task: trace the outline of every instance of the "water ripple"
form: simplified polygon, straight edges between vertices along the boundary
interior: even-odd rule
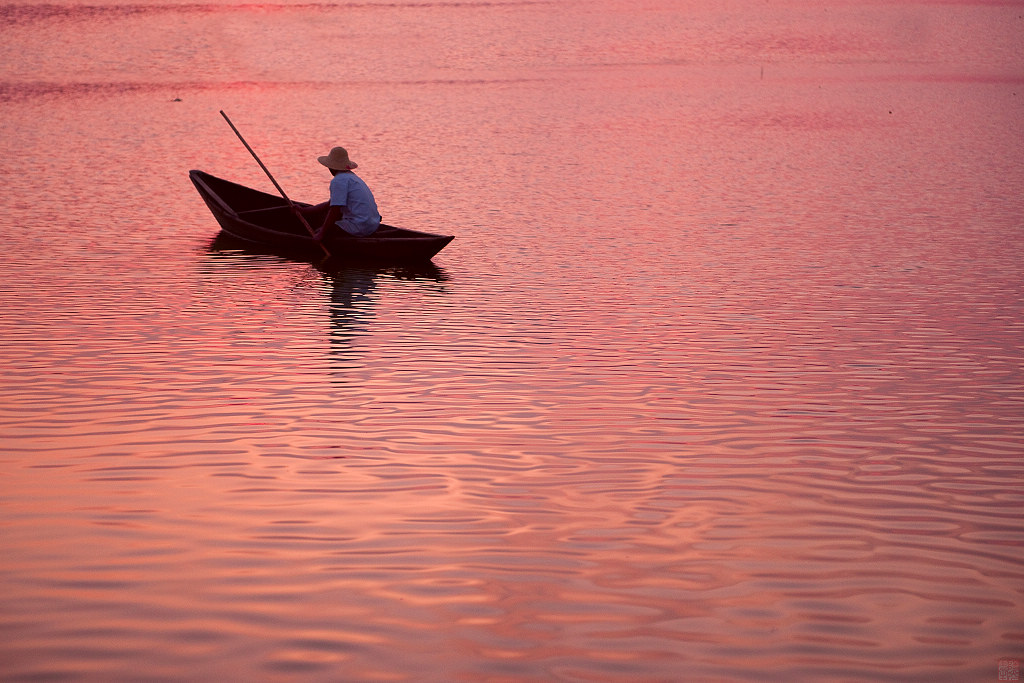
[[[209,679],[284,680],[995,680],[996,662],[1021,651],[1024,413],[1018,135],[1023,121],[1012,7],[996,4],[830,8],[826,14],[775,6],[756,18],[725,5],[608,2],[550,7],[550,3],[366,3],[355,5],[5,6],[2,86],[5,257],[0,265],[0,467],[3,471],[0,652],[9,679]],[[425,268],[332,268],[246,251],[225,241],[181,169],[201,166],[262,189],[268,182],[215,114],[229,107],[291,194],[319,202],[326,188],[314,159],[329,144],[349,144],[395,224],[454,232],[460,238]]]

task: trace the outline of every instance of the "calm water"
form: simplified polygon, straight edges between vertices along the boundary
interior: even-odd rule
[[[0,233],[5,253],[0,261],[0,680],[521,681],[996,680],[999,659],[1024,659],[1024,278],[1024,9],[1019,3],[701,0],[292,4],[41,4],[0,4]],[[271,186],[216,112],[225,109],[293,197],[320,202],[329,178],[314,157],[346,144],[390,223],[458,235],[428,269],[335,270],[218,248],[216,224],[186,178],[193,167],[271,191]]]

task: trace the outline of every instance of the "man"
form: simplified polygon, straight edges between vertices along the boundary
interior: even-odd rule
[[[330,200],[316,206],[298,209],[303,215],[317,216],[326,211],[322,224],[313,236],[318,241],[322,241],[328,233],[328,228],[332,225],[336,225],[351,236],[367,236],[373,234],[380,225],[381,218],[374,198],[366,183],[353,172],[358,165],[351,161],[346,150],[342,147],[334,147],[328,155],[318,157],[318,161],[330,170],[333,176],[330,185]]]

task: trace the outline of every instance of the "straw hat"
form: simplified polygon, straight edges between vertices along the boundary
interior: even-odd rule
[[[349,159],[347,151],[342,147],[334,147],[328,155],[318,157],[318,161],[329,169],[344,171],[357,168],[357,164],[353,162]]]

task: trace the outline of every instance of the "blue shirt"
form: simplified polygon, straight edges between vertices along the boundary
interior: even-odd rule
[[[336,224],[348,233],[357,236],[371,235],[379,227],[381,219],[374,197],[365,182],[350,171],[336,174],[330,182],[330,205],[344,207],[341,219]]]

